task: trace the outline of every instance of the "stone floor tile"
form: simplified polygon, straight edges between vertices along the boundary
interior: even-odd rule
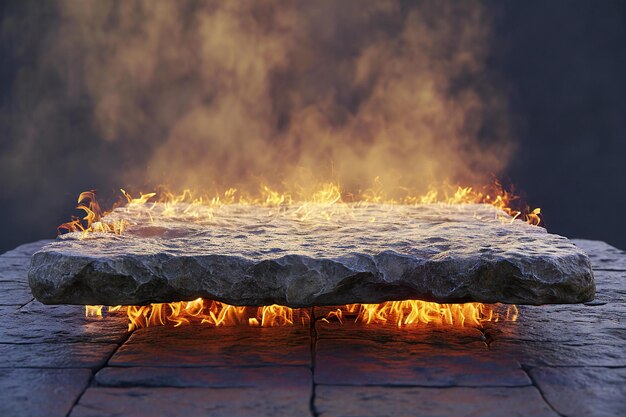
[[[317,385],[315,405],[321,416],[346,415],[503,415],[555,415],[518,364],[529,366],[533,381],[553,408],[563,415],[625,415],[626,325],[626,253],[601,242],[576,241],[590,256],[594,265],[597,288],[596,300],[585,305],[522,306],[518,322],[485,324],[482,330],[471,327],[456,329],[427,326],[399,329],[394,326],[364,326],[348,320],[342,325],[317,320],[316,380],[329,385]],[[72,415],[201,415],[307,415],[312,382],[309,326],[274,328],[185,326],[180,328],[156,327],[135,331],[114,357],[109,366],[101,369]],[[27,292],[27,274],[31,254],[42,245],[36,242],[0,256],[0,398],[0,415],[66,415],[90,380],[91,370],[101,368],[119,343],[128,337],[126,316],[110,316],[106,320],[86,319],[81,306],[46,306],[33,301],[18,309]]]
[[[0,306],[21,306],[33,300],[33,296],[27,284],[22,282],[16,281],[10,282],[4,281],[0,281]]]
[[[532,369],[530,373],[536,384],[552,407],[561,414],[571,417],[583,417],[592,416],[599,417],[626,416],[626,368],[594,368],[564,367],[556,368],[540,367]]]
[[[104,417],[109,416],[158,417],[162,416],[171,417],[207,416],[222,417],[302,416],[309,416],[310,388],[304,389],[299,387],[291,388],[260,389],[242,388],[108,388],[94,387],[87,390],[72,411],[70,417]]]
[[[569,308],[562,306],[520,307],[518,322],[485,323],[483,331],[488,338],[498,341],[508,340],[541,342],[545,341],[556,342],[613,343],[626,341],[626,306],[608,305],[600,306],[573,306]]]
[[[28,285],[28,271],[30,263],[30,258],[22,258],[0,257],[0,282],[19,282]]]
[[[0,257],[0,282],[6,282],[16,284],[20,284],[24,286],[28,286],[28,268],[29,260],[26,258],[4,258]]]
[[[368,339],[383,343],[388,342],[402,342],[412,344],[444,345],[457,344],[466,344],[484,340],[482,332],[475,327],[469,326],[452,328],[447,326],[423,325],[407,326],[400,328],[393,324],[379,325],[381,324],[367,325],[357,323],[353,319],[343,319],[343,323],[333,320],[328,322],[320,319],[316,320],[317,339]],[[320,317],[320,309],[316,308],[316,317]]]
[[[371,340],[342,339],[319,339],[316,345],[316,362],[314,380],[319,384],[356,385],[385,385],[445,387],[454,386],[521,386],[531,384],[528,376],[520,367],[519,363],[503,355],[493,355],[480,341],[472,345],[456,346],[444,346],[414,345],[398,342],[379,343]]]
[[[626,252],[601,241],[583,240],[575,239],[571,241],[577,246],[584,250],[589,256],[594,270],[599,269],[619,270],[626,271]]]
[[[502,416],[513,417],[559,417],[543,400],[535,387],[495,388],[413,388],[387,387],[342,387],[321,385],[316,387],[314,406],[320,417],[385,417],[389,416],[400,417],[426,416],[441,417],[479,416],[484,417],[498,417]]]
[[[47,306],[35,301],[17,310],[13,307],[0,307],[0,313],[4,319],[0,323],[0,343],[42,343],[85,342],[118,343],[127,338],[127,319],[125,315],[109,316],[105,320],[93,318],[85,318],[85,306]]]
[[[191,368],[141,367],[106,367],[97,373],[95,379],[99,386],[120,387],[163,387],[228,388],[301,387],[312,387],[312,374],[310,368],[303,366],[292,366],[290,367],[213,367]]]
[[[534,367],[539,366],[592,366],[609,367],[613,366],[626,367],[626,352],[624,342],[605,342],[601,344],[597,344],[584,341],[560,342],[506,341],[496,341],[490,345],[492,353],[499,355],[504,355],[514,358],[523,365]]]
[[[0,416],[41,417],[64,417],[69,413],[76,400],[86,387],[91,377],[91,371],[84,369],[12,369],[0,368]]]
[[[0,344],[0,367],[10,367],[67,368],[87,368],[96,369],[101,368],[112,354],[118,345],[114,344],[94,343],[84,343],[47,343],[25,344]]]
[[[178,327],[162,326],[143,329],[134,332],[129,339],[116,353],[109,362],[112,366],[167,366],[171,367],[220,366],[311,365],[309,326],[297,326],[264,328],[243,326],[215,328],[201,325],[191,325]]]
[[[592,306],[598,302],[610,303],[611,302],[621,304],[626,303],[626,271],[604,271],[598,270],[594,272],[597,288],[595,300],[587,304]]]
[[[10,257],[17,258],[21,257],[29,258],[36,252],[48,243],[52,242],[52,239],[44,239],[46,240],[41,240],[24,244],[19,246],[12,250],[6,252],[0,255],[0,257]]]

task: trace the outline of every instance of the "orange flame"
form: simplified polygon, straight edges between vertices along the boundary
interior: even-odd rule
[[[305,309],[297,309],[276,305],[253,307],[234,306],[216,301],[198,299],[191,301],[152,304],[145,306],[109,307],[106,313],[125,311],[129,319],[129,331],[140,328],[162,325],[180,326],[194,323],[217,327],[222,326],[243,325],[269,327],[300,324],[305,326],[311,319],[311,314]],[[487,305],[479,303],[451,304],[442,304],[417,300],[387,302],[376,304],[352,304],[331,309],[321,320],[328,322],[350,320],[368,325],[375,324],[392,324],[399,328],[424,324],[462,327],[467,325],[480,326],[484,322],[517,321],[518,310],[516,306]],[[104,306],[87,306],[87,316],[102,318]]]

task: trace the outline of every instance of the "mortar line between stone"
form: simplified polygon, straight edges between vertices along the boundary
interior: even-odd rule
[[[69,417],[75,407],[80,401],[85,392],[91,387],[93,382],[95,378],[96,373],[107,366],[109,361],[115,354],[119,349],[130,337],[134,331],[127,331],[125,337],[119,342],[117,346],[106,358],[103,362],[103,365],[99,367],[91,369],[92,373],[83,391],[79,394],[66,415],[66,417]]]
[[[592,268],[593,271],[612,272],[626,272],[626,269],[618,268]]]
[[[316,349],[317,335],[316,326],[315,307],[311,307],[310,312],[310,341],[311,363],[311,394],[309,403],[309,407],[312,417],[318,417],[319,415],[315,407],[316,391],[315,375],[316,359]]]
[[[530,368],[524,365],[525,364],[520,364],[522,370],[523,370],[530,380],[532,384],[538,391],[540,395],[543,400],[554,413],[562,417],[566,417],[564,415],[557,411],[557,410],[547,398],[535,380],[532,376],[530,372]]]

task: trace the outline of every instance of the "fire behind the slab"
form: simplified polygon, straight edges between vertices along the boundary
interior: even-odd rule
[[[212,196],[194,194],[188,190],[176,194],[166,191],[144,194],[136,199],[122,189],[123,200],[114,206],[148,205],[157,202],[173,205],[188,204],[184,212],[191,218],[201,218],[212,215],[212,208],[227,204],[254,204],[277,208],[283,205],[299,205],[300,209],[295,211],[299,221],[311,220],[311,212],[318,212],[327,217],[336,213],[345,214],[353,204],[381,203],[386,204],[490,204],[499,209],[503,222],[522,220],[534,225],[541,224],[540,210],[518,204],[517,210],[511,207],[518,198],[505,190],[497,183],[479,190],[467,187],[445,185],[434,188],[421,195],[408,192],[400,198],[387,196],[382,188],[365,190],[357,195],[353,193],[343,193],[338,184],[321,184],[305,196],[276,191],[264,186],[257,195],[244,194],[233,188]],[[232,325],[267,326],[279,326],[309,323],[310,317],[309,310],[274,305],[259,307],[241,307],[199,298],[195,300],[142,306],[86,306],[87,317],[103,317],[109,314],[127,314],[129,321],[129,330],[150,326],[170,324],[176,326],[193,323],[199,323],[213,326]],[[442,304],[417,300],[383,302],[379,304],[354,304],[331,308],[320,308],[325,320],[351,320],[367,324],[393,324],[400,327],[422,324],[432,324],[450,326],[477,326],[486,321],[516,321],[518,313],[517,306],[489,305],[480,303]],[[106,232],[123,234],[128,225],[117,221],[107,222],[105,215],[110,211],[103,211],[97,202],[93,190],[80,194],[77,208],[87,214],[82,218],[74,217],[71,221],[60,226],[59,233],[63,231],[88,233],[95,232]]]

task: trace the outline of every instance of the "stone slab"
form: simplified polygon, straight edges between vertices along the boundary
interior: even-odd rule
[[[297,326],[267,328],[249,327],[220,327],[216,328],[199,325],[189,325],[178,327],[162,326],[137,330],[109,361],[109,365],[114,366],[190,367],[224,366],[287,366],[300,365],[311,366],[309,327]]]
[[[626,415],[626,368],[581,368],[577,367],[571,368],[553,368],[542,367],[532,369],[530,373],[533,379],[543,393],[546,399],[560,414],[572,417],[585,417],[589,416],[604,417],[622,416]]]
[[[98,369],[104,366],[109,357],[113,354],[118,345],[101,343],[86,343],[45,343],[23,344],[12,344],[0,343],[0,368],[83,368]]]
[[[91,371],[84,369],[12,369],[0,368],[0,415],[4,416],[37,417],[45,416],[50,417],[65,417],[70,411],[75,402],[86,387],[91,377]]]
[[[350,416],[369,417],[412,417],[417,415],[428,417],[453,417],[466,416],[499,417],[504,415],[510,417],[559,417],[543,400],[536,387],[494,388],[406,388],[372,387],[341,387],[321,385],[317,387],[314,405],[319,417],[346,417]]]
[[[310,367],[300,366],[246,367],[228,367],[220,366],[216,367],[175,368],[169,367],[107,367],[101,370],[96,374],[95,379],[98,385],[112,387],[159,387],[198,388],[254,388],[277,387],[297,387],[310,388],[312,384],[312,373]]]
[[[282,416],[309,416],[310,388],[273,388],[269,387],[264,389],[238,388],[88,388],[72,411],[69,417],[101,417],[112,416],[157,417],[161,416],[174,417],[202,416],[223,417],[239,416],[243,417]]]
[[[45,303],[132,305],[206,298],[237,305],[260,305],[279,304],[294,307],[359,303],[376,303],[389,300],[416,299],[451,303],[473,301],[491,303],[497,302],[523,304],[574,303],[593,300],[595,289],[589,257],[566,238],[548,233],[542,228],[515,221],[489,205],[418,205],[414,206],[356,205],[323,205],[267,207],[248,205],[226,205],[213,208],[199,217],[184,204],[146,206],[134,205],[116,210],[103,221],[126,221],[129,227],[122,235],[110,233],[67,233],[34,255],[28,278],[35,297]]]

